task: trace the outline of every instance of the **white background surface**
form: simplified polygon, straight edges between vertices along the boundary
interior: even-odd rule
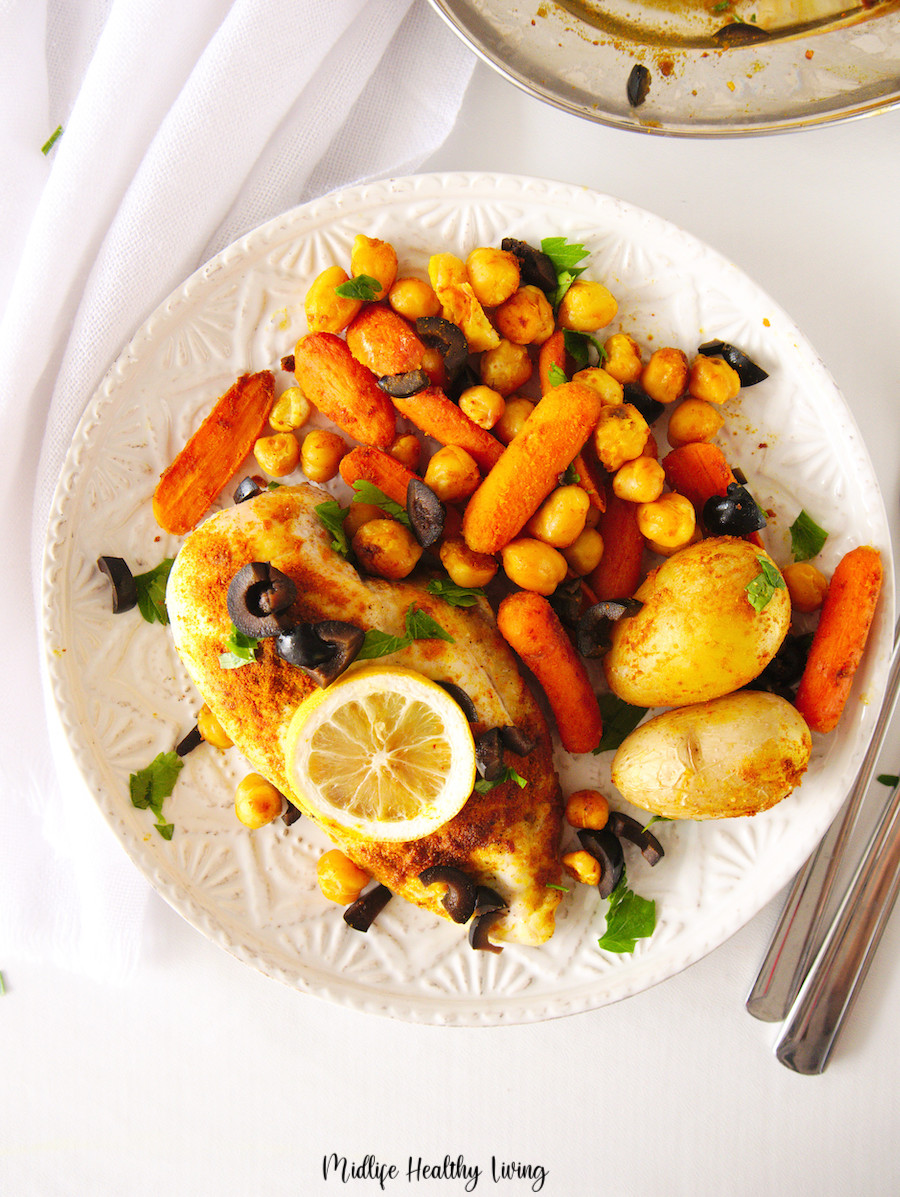
[[[897,1193],[900,1182],[896,1073],[900,1047],[900,916],[892,922],[831,1066],[819,1079],[794,1076],[774,1060],[775,1028],[753,1021],[742,1008],[780,906],[775,901],[728,943],[677,977],[620,1005],[542,1025],[485,1030],[424,1028],[358,1015],[294,993],[230,959],[154,898],[148,913],[146,949],[136,977],[118,988],[15,959],[0,960],[6,987],[0,1006],[0,1195],[119,1194],[376,1194],[379,1181],[322,1179],[323,1156],[334,1151],[359,1164],[367,1154],[399,1170],[386,1193],[463,1193],[464,1181],[407,1179],[409,1159],[440,1167],[446,1156],[482,1170],[475,1192],[519,1196],[533,1190],[525,1179],[491,1180],[491,1161],[544,1167],[543,1193],[644,1195]],[[668,218],[710,243],[758,281],[793,317],[826,361],[862,429],[884,492],[897,545],[900,495],[900,382],[896,344],[900,322],[900,245],[895,214],[900,184],[900,110],[842,126],[761,139],[695,142],[608,131],[533,101],[479,63],[454,133],[423,170],[485,169],[558,178],[619,196]],[[880,768],[900,772],[900,737],[896,720]]]

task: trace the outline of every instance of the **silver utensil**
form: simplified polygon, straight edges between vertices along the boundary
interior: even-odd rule
[[[788,1068],[805,1075],[821,1074],[826,1067],[838,1037],[870,966],[900,888],[900,786],[895,785],[835,919],[792,1008],[775,1049],[776,1058]]]
[[[799,991],[810,964],[823,939],[823,920],[830,901],[842,855],[853,830],[896,704],[900,679],[900,623],[899,619],[895,629],[893,652],[884,701],[868,748],[841,815],[836,818],[815,852],[794,880],[757,977],[746,1000],[746,1008],[755,1018],[772,1022],[784,1020]]]

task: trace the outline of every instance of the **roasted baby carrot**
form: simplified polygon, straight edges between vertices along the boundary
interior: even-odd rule
[[[591,752],[599,744],[602,732],[602,719],[598,702],[585,668],[548,599],[531,591],[517,591],[505,598],[498,609],[497,622],[502,635],[534,675],[544,691],[554,715],[562,744],[567,751],[576,753]]]
[[[377,376],[405,373],[422,367],[425,346],[407,320],[388,307],[378,304],[366,304],[346,329],[347,345],[355,358],[367,367]]]
[[[405,507],[409,482],[419,477],[393,456],[378,449],[368,446],[361,446],[353,449],[341,459],[339,469],[341,477],[351,489],[355,481],[367,481],[372,483],[391,499]]]
[[[847,700],[855,672],[859,665],[870,630],[883,578],[883,567],[879,551],[870,546],[860,546],[849,551],[838,564],[832,576],[794,703],[812,731],[829,732],[837,725]]]
[[[599,601],[627,598],[634,594],[641,582],[644,539],[637,522],[638,505],[622,499],[610,491],[605,512],[600,517],[597,528],[603,540],[603,554],[599,564],[585,580]]]
[[[467,504],[463,521],[463,534],[472,551],[494,554],[514,538],[556,484],[558,477],[579,453],[597,422],[603,404],[599,392],[581,383],[571,382],[552,389],[541,400]]]
[[[153,511],[158,524],[171,534],[182,535],[193,528],[232,477],[263,431],[274,400],[274,376],[269,370],[250,375],[242,375],[217,402],[210,413],[161,476],[153,495]]]
[[[685,496],[693,505],[698,521],[702,519],[703,508],[708,499],[716,495],[725,496],[729,485],[737,480],[721,449],[710,442],[693,442],[672,450],[662,461],[667,480],[672,489]],[[747,535],[746,539],[761,547],[762,541],[758,533],[754,532]]]
[[[567,361],[564,339],[564,330],[558,329],[541,345],[538,356],[538,367],[541,395],[545,394],[559,383],[551,380],[551,371],[555,367],[567,375],[566,369]]]
[[[294,355],[295,376],[308,400],[331,421],[361,443],[386,448],[393,442],[396,426],[396,415],[390,399],[377,386],[375,375],[353,356],[344,340],[330,332],[307,334],[297,342]]]
[[[412,422],[421,430],[444,445],[453,445],[465,449],[476,462],[482,471],[489,471],[503,454],[504,446],[491,433],[477,425],[456,406],[439,387],[431,386],[408,397],[394,397],[393,402],[397,411]]]
[[[607,501],[606,494],[606,481],[605,472],[599,462],[592,442],[589,438],[580,452],[573,460],[572,465],[578,477],[578,485],[587,492],[592,507],[596,508],[601,513],[606,510]]]

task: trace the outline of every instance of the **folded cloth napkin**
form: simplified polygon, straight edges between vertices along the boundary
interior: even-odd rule
[[[78,0],[0,0],[0,149],[5,170],[0,189],[0,443],[4,448],[0,542],[7,581],[1,596],[6,643],[0,749],[4,826],[0,839],[0,968],[14,955],[52,962],[103,980],[125,979],[139,957],[148,888],[107,829],[73,766],[50,703],[43,699],[36,613],[42,545],[54,487],[81,411],[131,334],[174,287],[212,255],[258,224],[299,202],[350,183],[414,171],[452,128],[475,58],[422,0]],[[41,147],[60,124],[63,132],[45,154]]]

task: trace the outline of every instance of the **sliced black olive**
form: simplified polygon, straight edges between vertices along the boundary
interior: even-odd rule
[[[419,881],[427,888],[433,885],[442,884],[446,885],[446,891],[441,901],[443,906],[454,922],[461,924],[468,922],[475,910],[477,888],[475,883],[466,873],[452,866],[435,865],[427,868],[419,874]]]
[[[200,745],[203,741],[197,724],[182,738],[176,746],[174,750],[177,756],[183,757]]]
[[[738,482],[728,484],[726,496],[713,495],[705,502],[702,512],[703,523],[710,535],[724,535],[743,536],[766,527],[765,516],[747,489]]]
[[[499,954],[503,951],[501,946],[492,942],[489,937],[492,926],[504,916],[504,909],[488,910],[474,918],[470,924],[468,935],[468,941],[472,949]]]
[[[583,602],[583,591],[581,579],[576,578],[562,582],[548,599],[556,614],[564,625],[571,628],[575,627],[581,614]]]
[[[487,886],[479,885],[476,890],[475,909],[475,915],[490,912],[508,909],[508,903],[496,890]]]
[[[295,373],[295,356],[291,354],[282,357],[280,364],[282,370],[288,373]]]
[[[623,385],[624,402],[636,408],[648,425],[653,423],[665,411],[665,405],[649,396],[639,383],[631,382]]]
[[[768,40],[770,34],[759,26],[740,21],[736,21],[726,25],[714,33],[711,38],[719,44],[728,47],[746,46]]]
[[[316,624],[300,624],[281,633],[276,637],[275,652],[288,663],[304,669],[311,679],[323,688],[330,684],[345,671],[359,653],[365,637],[365,632],[354,624],[341,621],[323,621]]]
[[[757,384],[768,377],[768,373],[757,364],[740,349],[732,344],[718,340],[703,343],[699,347],[698,352],[704,355],[722,357],[737,373],[741,381],[741,385],[745,387]]]
[[[616,622],[624,616],[635,613],[642,606],[638,600],[626,599],[622,600],[604,600],[589,607],[577,621],[575,638],[577,651],[584,657],[593,658],[602,656],[611,647],[610,624]]]
[[[477,711],[474,703],[468,694],[459,686],[452,682],[445,680],[437,682],[457,703],[461,707],[469,722],[475,722],[477,719]]]
[[[287,609],[296,598],[296,587],[292,580],[267,562],[250,562],[241,568],[231,581],[227,594],[227,609],[234,625],[243,635],[256,639],[275,636],[288,626]]]
[[[383,376],[377,379],[377,386],[385,393],[392,397],[405,398],[410,397],[424,390],[431,385],[429,375],[423,369],[416,369],[405,373]]]
[[[607,827],[600,830],[580,829],[577,834],[583,848],[599,861],[601,868],[601,876],[598,885],[599,896],[604,899],[609,897],[622,875],[624,868],[624,855],[620,841]]]
[[[420,479],[414,478],[408,483],[406,499],[406,509],[412,531],[419,544],[426,548],[434,544],[440,537],[443,531],[446,514],[445,506],[432,489]]]
[[[115,615],[131,609],[137,604],[137,587],[132,572],[124,559],[119,557],[101,556],[97,561],[97,565],[101,572],[109,579],[112,589],[112,610]]]
[[[451,377],[445,391],[447,395],[453,402],[458,404],[461,395],[466,390],[481,383],[480,374],[467,362],[466,364]]]
[[[812,633],[786,637],[775,656],[757,677],[748,684],[747,688],[771,692],[792,701],[794,696],[794,690],[799,683],[804,670],[812,638]]]
[[[537,743],[536,739],[515,725],[507,725],[499,728],[499,732],[502,743],[505,748],[519,756],[527,756],[533,751]]]
[[[233,494],[233,500],[235,505],[256,497],[264,491],[267,487],[266,480],[257,475],[252,475],[244,478],[235,490]]]
[[[664,850],[659,840],[641,824],[638,820],[623,812],[614,811],[610,813],[609,820],[607,826],[613,835],[626,840],[638,847],[644,857],[650,865],[655,865],[664,855]]]
[[[344,922],[353,929],[362,932],[367,932],[372,923],[377,916],[385,907],[393,895],[386,886],[380,884],[365,892],[345,909],[343,916]]]
[[[629,74],[626,86],[626,91],[629,104],[635,108],[640,106],[644,101],[649,91],[651,79],[650,71],[642,64],[635,64]]]
[[[551,258],[546,254],[523,241],[507,237],[502,240],[501,249],[506,252],[512,252],[519,262],[521,282],[526,285],[533,285],[546,292],[555,291],[559,285],[556,269]]]
[[[301,818],[302,812],[291,802],[287,800],[285,809],[281,817],[283,823],[287,826],[291,826]]]
[[[488,781],[498,780],[505,768],[500,732],[498,728],[491,728],[475,740],[476,762],[478,771],[483,778]]]
[[[437,349],[443,357],[445,370],[451,377],[464,367],[467,361],[469,353],[469,347],[465,335],[459,327],[446,319],[436,316],[418,317],[415,323],[416,333],[427,347]]]

